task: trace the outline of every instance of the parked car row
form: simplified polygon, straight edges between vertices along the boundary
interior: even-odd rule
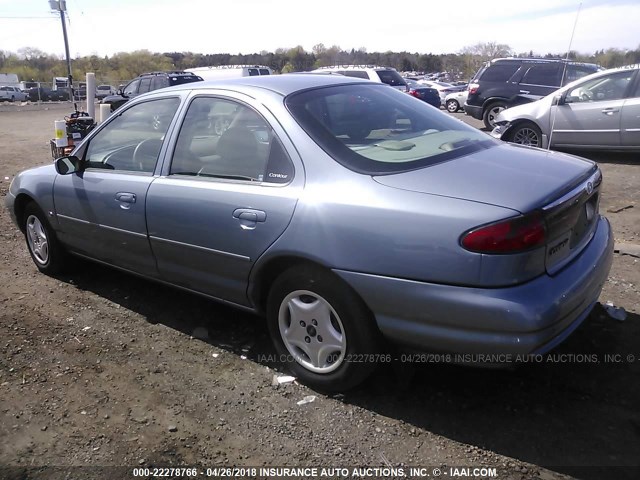
[[[17,87],[13,86],[0,86],[0,101],[5,102],[26,101],[28,96]]]
[[[535,102],[518,106],[501,111],[495,120],[496,126],[491,133],[494,137],[529,146],[562,148],[634,150],[640,150],[640,65],[635,65],[601,71],[573,82]]]
[[[566,84],[602,69],[598,65],[555,59],[521,58],[501,58],[492,60],[485,65],[475,74],[468,87],[468,97],[464,106],[465,112],[475,118],[483,121],[486,128],[491,129],[495,126],[495,119],[502,110],[508,108],[537,100],[551,93]]]
[[[166,72],[151,72],[142,74],[133,80],[113,94],[103,96],[100,101],[101,104],[106,104],[111,106],[111,111],[115,110],[133,98],[141,94],[167,87],[193,82],[202,81],[202,77],[190,72],[182,71],[170,71]]]
[[[405,79],[405,80],[409,87],[408,93],[413,96],[420,99],[433,106],[440,109],[441,104],[441,100],[440,95],[437,89],[421,84],[414,80],[409,79]]]
[[[54,89],[46,86],[34,87],[29,88],[24,91],[17,87],[13,86],[0,86],[0,102],[30,101],[34,102],[41,101],[68,101],[70,97],[69,89],[65,87]],[[98,85],[96,88],[96,98],[100,99],[116,93],[115,88],[109,85]],[[83,100],[87,98],[87,93],[85,85],[74,88],[74,98],[77,100]]]

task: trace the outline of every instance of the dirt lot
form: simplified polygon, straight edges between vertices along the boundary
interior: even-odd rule
[[[75,272],[54,279],[38,273],[26,250],[23,238],[2,208],[0,220],[0,478],[133,478],[133,466],[242,466],[377,467],[422,466],[442,469],[444,477],[469,478],[475,475],[457,476],[449,467],[495,467],[498,479],[550,479],[568,476],[589,479],[640,479],[640,258],[617,254],[600,302],[610,302],[627,310],[626,321],[612,320],[600,306],[552,358],[511,371],[471,369],[440,364],[398,365],[381,369],[366,385],[348,394],[328,397],[296,384],[271,385],[278,366],[269,360],[273,352],[263,321],[217,304],[92,264],[81,262]],[[50,161],[48,139],[53,135],[53,121],[70,112],[65,105],[34,112],[8,105],[0,111],[0,196],[4,198],[12,177],[22,169]],[[596,155],[606,177],[601,209],[613,223],[617,242],[640,244],[640,160],[637,155]],[[121,469],[37,469],[43,466],[126,466]],[[299,406],[297,402],[312,394],[316,400]],[[380,471],[377,479],[392,476]]]

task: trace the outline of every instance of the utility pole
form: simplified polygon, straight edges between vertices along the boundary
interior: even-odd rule
[[[73,87],[73,83],[70,54],[69,51],[69,46],[65,18],[66,4],[66,0],[49,0],[50,9],[53,11],[59,11],[62,27],[65,46],[65,51],[67,67],[68,82],[70,98],[74,103],[75,111],[77,107],[75,103],[75,97]]]

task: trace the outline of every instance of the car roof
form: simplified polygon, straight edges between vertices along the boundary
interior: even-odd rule
[[[384,85],[366,80],[338,75],[320,75],[313,73],[298,73],[292,74],[254,76],[196,82],[174,86],[164,90],[204,90],[213,88],[228,89],[247,93],[251,90],[257,88],[271,91],[282,96],[286,96],[297,91],[335,85],[350,84]]]
[[[565,63],[573,65],[598,66],[597,64],[581,62],[559,58],[545,58],[523,57],[510,57],[506,58],[499,58],[491,60],[491,64],[500,63],[508,63],[512,62],[529,63]]]

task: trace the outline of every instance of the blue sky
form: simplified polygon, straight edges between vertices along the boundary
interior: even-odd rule
[[[479,42],[494,42],[508,44],[517,52],[560,53],[567,50],[578,9],[581,3],[572,49],[589,53],[602,48],[634,49],[640,47],[640,0],[586,0],[582,1],[544,0],[515,2],[484,0],[378,2],[355,0],[324,0],[318,3],[299,0],[236,0],[225,2],[209,0],[67,0],[70,51],[72,55],[111,55],[117,52],[144,49],[154,52],[189,51],[200,53],[252,53],[302,45],[308,52],[316,44],[337,45],[345,49],[365,47],[368,52],[393,50],[426,53],[454,53]],[[24,47],[34,47],[49,53],[64,55],[64,45],[59,17],[49,11],[48,0],[0,0],[0,50],[15,51]]]

